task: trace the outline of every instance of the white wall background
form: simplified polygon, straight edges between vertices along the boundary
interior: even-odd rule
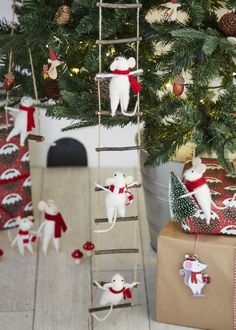
[[[42,115],[41,124],[41,134],[45,136],[48,141],[53,142],[60,138],[67,137],[74,138],[84,144],[88,154],[88,160],[89,166],[97,166],[97,154],[95,150],[97,146],[98,136],[98,130],[96,127],[83,129],[64,133],[61,132],[61,129],[71,123],[65,120],[56,120],[43,116]],[[134,145],[134,141],[137,128],[135,125],[131,125],[125,128],[119,128],[119,127],[109,130],[102,128],[101,131],[102,140],[101,141],[103,146],[113,146]],[[102,153],[101,158],[101,166],[115,166],[119,167],[128,166],[136,166],[138,161],[137,151],[133,151],[131,152],[116,152]],[[46,158],[49,146],[47,143],[40,143],[30,142],[31,161],[31,165],[46,166]],[[12,0],[0,0],[0,18],[4,17],[10,21],[12,17],[11,7],[12,3]]]

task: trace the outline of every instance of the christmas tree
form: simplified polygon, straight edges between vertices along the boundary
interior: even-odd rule
[[[235,106],[236,100],[235,67],[236,49],[234,42],[236,16],[233,12],[236,8],[236,0],[221,1],[217,0],[178,0],[178,11],[173,15],[172,9],[168,11],[170,2],[162,0],[144,0],[140,12],[140,34],[143,39],[140,43],[140,66],[145,71],[142,78],[141,107],[143,114],[141,118],[144,124],[143,145],[149,154],[148,164],[159,164],[168,161],[176,152],[179,147],[189,141],[196,143],[196,154],[215,152],[223,165],[231,171],[231,168],[227,159],[228,153],[236,151],[236,135]],[[98,38],[98,9],[94,0],[56,0],[52,2],[45,0],[18,0],[16,8],[18,22],[15,27],[13,36],[11,33],[11,25],[2,20],[0,24],[1,59],[0,78],[2,82],[7,71],[9,52],[13,49],[14,68],[16,79],[16,87],[11,92],[11,99],[14,100],[24,95],[33,95],[32,78],[24,72],[29,68],[28,48],[31,49],[41,99],[45,98],[44,80],[42,74],[42,67],[48,60],[48,49],[44,46],[48,44],[64,62],[59,77],[60,97],[56,104],[48,107],[48,115],[58,118],[72,119],[72,124],[64,129],[78,129],[84,127],[97,125],[98,121],[95,113],[98,108],[97,97],[97,86],[94,79],[98,71],[98,46],[95,42]],[[136,35],[136,10],[117,10],[103,9],[103,26],[102,33],[104,39],[118,39]],[[118,54],[127,57],[135,56],[135,43],[109,45],[102,48],[103,72],[109,72],[109,65]],[[115,117],[108,116],[102,118],[102,124],[107,127],[124,126],[137,119],[119,116]],[[108,111],[110,107],[107,83],[102,83],[102,109]],[[162,12],[161,17],[151,23],[148,14],[157,10]],[[69,10],[63,19],[59,9],[61,5],[67,5]],[[123,0],[109,0],[110,3],[123,3],[128,2]],[[129,110],[133,109],[136,99],[132,97]],[[228,9],[228,14],[221,13],[219,9]],[[174,5],[176,1],[172,0],[170,5]],[[186,18],[180,20],[180,14]],[[185,94],[181,95],[184,88]]]
[[[182,181],[181,181],[172,171],[170,175],[169,186],[169,204],[171,217],[173,221],[180,221],[186,218],[195,214],[198,209],[197,205],[193,198],[190,196],[184,197],[180,197],[188,193],[188,191]]]

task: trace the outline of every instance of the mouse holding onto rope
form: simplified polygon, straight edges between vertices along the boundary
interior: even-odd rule
[[[43,229],[42,238],[42,249],[45,255],[47,255],[47,251],[50,242],[51,240],[57,253],[59,253],[60,237],[61,239],[62,233],[66,232],[68,228],[62,217],[61,213],[58,210],[58,208],[55,203],[52,199],[50,199],[46,202],[41,200],[38,204],[38,209],[42,212],[44,212],[44,219],[38,230],[38,235]]]
[[[230,206],[228,205],[225,207],[220,207],[215,204],[212,199],[210,190],[205,178],[203,175],[206,170],[206,165],[202,163],[201,159],[198,157],[192,160],[192,167],[184,172],[184,177],[185,181],[184,183],[189,192],[188,194],[184,194],[179,198],[183,198],[191,195],[195,195],[194,196],[199,206],[203,211],[205,215],[207,224],[210,224],[211,216],[211,206],[213,205],[216,209],[222,210]],[[231,201],[233,202],[236,197],[235,193]]]
[[[25,253],[25,248],[28,249],[33,255],[33,251],[32,242],[35,242],[39,236],[38,232],[34,232],[31,230],[33,226],[33,216],[29,216],[22,219],[19,215],[16,219],[16,222],[19,226],[17,235],[13,241],[12,242],[11,246],[13,247],[17,244],[20,254],[24,255]]]
[[[110,309],[106,316],[102,318],[99,318],[95,313],[91,313],[96,320],[100,321],[104,321],[111,315],[113,308],[114,305],[118,305],[122,300],[130,299],[132,298],[132,294],[131,289],[139,284],[139,282],[127,283],[125,283],[125,281],[123,277],[119,274],[115,274],[112,278],[111,282],[101,285],[99,282],[95,281],[94,282],[97,287],[104,291],[100,299],[100,306],[103,306],[110,305]]]
[[[117,215],[123,218],[125,217],[126,206],[130,205],[134,201],[134,197],[130,191],[129,187],[130,188],[136,184],[131,176],[125,176],[122,172],[118,172],[114,174],[112,178],[107,178],[106,183],[107,187],[102,186],[96,182],[95,185],[96,187],[101,189],[107,192],[105,199],[106,212],[108,221],[111,225],[108,229],[104,230],[97,230],[93,232],[97,233],[103,233],[111,231],[114,227],[117,219]]]

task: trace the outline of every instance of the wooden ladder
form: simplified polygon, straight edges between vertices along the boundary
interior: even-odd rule
[[[102,32],[100,26],[99,31],[99,40],[96,42],[99,46],[99,54],[101,60],[101,47],[104,45],[108,45],[126,43],[137,43],[137,51],[139,47],[139,43],[142,39],[138,34],[138,29],[137,32],[137,36],[135,37],[121,39],[107,40],[102,40]],[[132,4],[106,3],[101,0],[96,4],[99,9],[99,19],[101,23],[102,9],[135,9],[139,12],[139,11],[142,6],[140,3]],[[138,144],[133,146],[123,146],[111,147],[107,146],[101,147],[100,144],[100,137],[99,139],[99,146],[95,149],[97,153],[106,152],[115,152],[134,151],[143,149],[140,143],[140,138]],[[139,248],[122,248],[119,249],[95,250],[94,255],[96,256],[103,255],[126,254],[139,254]],[[112,78],[112,74],[102,73],[101,70],[101,64],[99,64],[99,72],[95,78],[98,83],[98,91],[100,90],[99,85],[101,81],[105,80],[109,80]],[[101,123],[101,116],[110,116],[112,112],[108,111],[101,111],[101,100],[99,94],[99,111],[96,111],[96,115],[98,116],[99,130]],[[132,221],[136,222],[140,220],[138,214],[133,216],[129,216],[122,218],[117,218],[116,222],[125,223],[127,221]],[[110,305],[101,307],[90,308],[89,311],[91,313],[102,311],[110,309]],[[135,306],[129,302],[127,303],[121,304],[113,306],[113,308],[125,308]],[[107,218],[96,218],[94,221],[96,225],[109,222]],[[139,103],[138,103],[138,110],[134,116],[136,117],[139,123],[139,118],[144,114],[140,112]],[[138,60],[137,62],[137,69],[135,72],[134,76],[140,76],[144,73],[138,69]],[[131,187],[136,189],[141,188],[141,184],[136,184]],[[95,187],[96,192],[102,191],[102,188]],[[123,116],[122,112],[118,111],[117,110],[116,115]],[[139,15],[137,15],[137,27],[139,23]],[[100,282],[101,286],[106,282]],[[139,102],[139,93],[138,95],[138,102]],[[105,188],[109,188],[108,186],[104,186]]]

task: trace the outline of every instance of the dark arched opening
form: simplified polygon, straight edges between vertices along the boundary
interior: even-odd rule
[[[56,141],[56,146],[51,146],[49,149],[47,157],[47,167],[62,166],[87,166],[88,164],[87,157],[87,153],[85,148],[83,144],[76,140],[71,138],[63,138]]]

